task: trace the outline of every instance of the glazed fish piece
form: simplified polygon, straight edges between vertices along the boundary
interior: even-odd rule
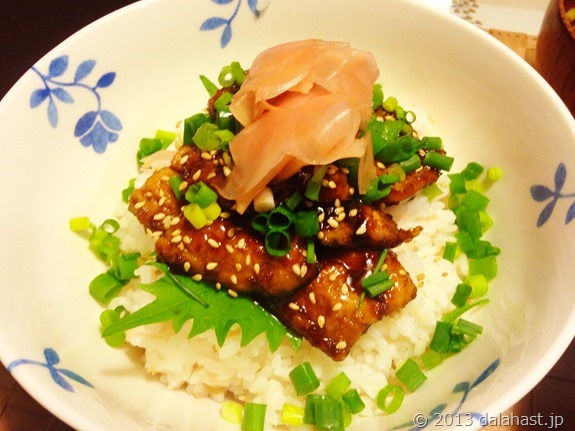
[[[350,250],[334,255],[323,262],[318,274],[310,283],[296,291],[293,295],[279,301],[272,305],[278,317],[285,322],[298,334],[336,361],[345,359],[354,345],[370,326],[385,317],[401,309],[416,297],[417,289],[410,277],[392,251],[388,251],[384,263],[390,277],[395,283],[391,288],[372,298],[364,295],[360,280],[372,272],[380,256],[380,252],[372,251],[356,251]]]
[[[290,252],[284,257],[273,257],[269,255],[261,238],[251,233],[230,219],[218,218],[212,224],[199,229],[194,228],[184,217],[180,202],[176,199],[168,180],[177,173],[172,169],[167,167],[155,172],[141,188],[134,190],[130,196],[129,210],[138,218],[148,233],[156,239],[156,250],[160,259],[172,268],[192,276],[197,276],[214,283],[219,287],[239,292],[273,295],[286,294],[309,282],[317,271],[316,264],[306,264],[306,255],[307,242],[302,239],[292,238]]]

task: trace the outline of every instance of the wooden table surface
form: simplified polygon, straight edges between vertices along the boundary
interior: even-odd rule
[[[64,0],[35,0],[33,4],[20,0],[1,0],[0,17],[0,93],[2,97],[29,68],[46,53],[76,31],[102,16],[133,2],[129,0],[98,0],[89,2]],[[537,431],[548,427],[518,424],[520,418],[539,415],[543,418],[553,416],[562,418],[563,424],[556,429],[575,430],[575,342],[573,342],[558,363],[534,389],[502,416],[514,420],[515,424],[490,426],[483,429],[490,431]],[[4,367],[0,365],[0,431],[68,431],[72,429],[48,412],[21,388]],[[535,36],[491,29],[489,33],[510,47],[532,65],[534,60]]]

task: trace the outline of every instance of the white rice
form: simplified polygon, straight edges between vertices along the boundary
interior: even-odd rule
[[[367,405],[362,415],[381,414],[373,402],[377,394],[393,375],[395,367],[408,358],[422,354],[431,338],[437,320],[451,308],[450,300],[460,279],[456,266],[441,258],[446,241],[453,241],[456,230],[454,215],[444,204],[448,181],[443,175],[438,184],[444,191],[444,196],[429,202],[425,195],[389,209],[400,227],[424,226],[421,234],[412,241],[394,249],[402,263],[418,287],[417,297],[398,313],[385,318],[371,327],[352,349],[350,354],[343,362],[335,362],[317,349],[304,342],[299,352],[295,352],[287,340],[274,353],[270,353],[267,341],[263,333],[244,348],[240,348],[240,329],[233,327],[223,346],[219,348],[212,330],[188,340],[191,322],[187,323],[178,334],[174,334],[171,323],[150,325],[127,331],[127,343],[142,349],[142,359],[148,372],[155,374],[171,389],[182,388],[196,397],[210,397],[219,402],[231,397],[240,400],[267,404],[266,429],[274,429],[280,421],[280,413],[284,403],[303,405],[304,400],[296,395],[287,375],[296,365],[309,360],[323,385],[342,370],[347,374]],[[126,250],[139,250],[145,254],[153,251],[153,244],[135,218],[123,204],[116,213],[122,225],[118,233]],[[153,297],[137,288],[136,282],[131,282],[111,304],[110,309],[122,304],[132,312],[150,302]],[[142,270],[140,274],[145,283],[154,275]]]

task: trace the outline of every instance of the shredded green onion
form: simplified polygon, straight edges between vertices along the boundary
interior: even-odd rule
[[[376,399],[376,404],[379,409],[389,414],[396,412],[401,406],[403,402],[404,398],[404,390],[400,386],[396,385],[388,384],[378,392]]]
[[[120,306],[113,309],[107,309],[103,311],[100,315],[100,322],[102,326],[102,330],[104,330],[113,323],[120,320],[126,313],[126,309],[122,306]],[[124,345],[126,337],[124,332],[120,332],[115,334],[104,337],[107,344],[113,347],[120,347]]]
[[[319,387],[320,383],[310,362],[306,361],[295,367],[289,374],[290,380],[298,396],[309,394]]]
[[[425,374],[421,370],[418,365],[414,360],[410,358],[405,361],[399,368],[396,372],[396,376],[412,393],[417,389],[424,383],[427,378]]]

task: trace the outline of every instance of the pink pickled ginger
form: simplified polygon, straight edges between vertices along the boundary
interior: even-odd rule
[[[368,52],[352,48],[347,43],[316,40],[306,40],[283,44],[264,51],[254,61],[241,88],[235,95],[230,107],[231,112],[245,128],[230,142],[230,151],[234,162],[234,166],[224,185],[218,190],[223,197],[236,201],[236,210],[242,214],[260,191],[273,181],[286,179],[306,165],[325,165],[342,158],[355,157],[365,157],[367,144],[371,145],[368,137],[358,138],[359,132],[363,130],[372,112],[372,88],[380,73],[373,56]]]

